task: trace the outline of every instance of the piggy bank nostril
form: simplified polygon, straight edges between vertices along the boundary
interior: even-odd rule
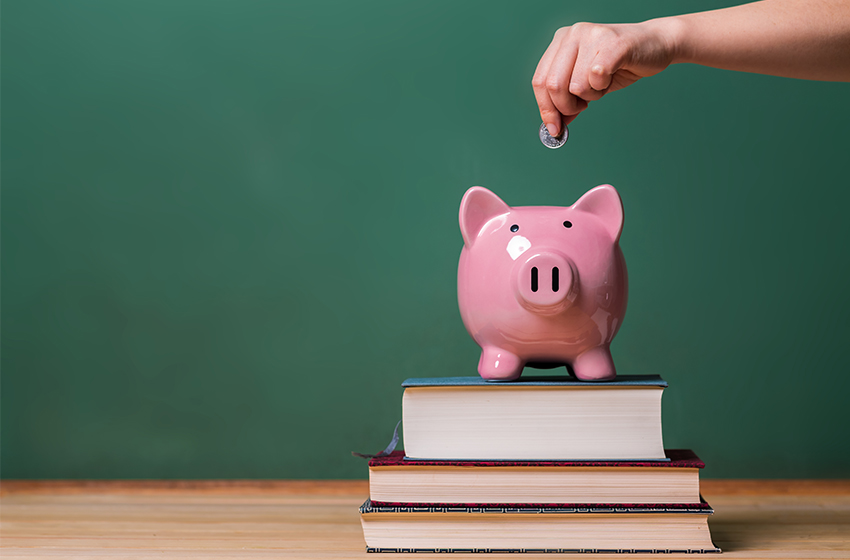
[[[523,307],[539,314],[548,315],[559,313],[572,303],[575,298],[574,289],[575,281],[570,262],[566,257],[552,250],[539,250],[517,265],[512,281],[515,296]]]

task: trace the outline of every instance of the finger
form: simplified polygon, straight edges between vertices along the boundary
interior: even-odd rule
[[[594,90],[601,91],[605,91],[610,87],[614,74],[621,69],[624,64],[627,53],[626,49],[621,47],[609,47],[598,51],[589,66],[588,73],[588,83]]]
[[[546,83],[546,88],[553,103],[560,113],[565,116],[576,115],[587,107],[586,102],[569,93],[569,85],[578,52],[578,45],[566,38],[562,43],[551,64]]]
[[[532,84],[536,100],[539,108],[542,121],[545,123],[551,135],[558,136],[560,132],[560,124],[563,117],[552,101],[546,86],[549,71],[553,60],[561,42],[561,34],[557,33],[545,52],[538,64],[532,80]]]
[[[591,67],[597,53],[596,46],[590,46],[586,45],[580,46],[572,74],[570,78],[569,91],[572,95],[589,102],[599,99],[606,93],[604,88],[598,90],[593,87],[590,82]]]
[[[621,69],[614,73],[610,86],[605,91],[610,92],[624,88],[636,82],[641,77],[629,71]]]

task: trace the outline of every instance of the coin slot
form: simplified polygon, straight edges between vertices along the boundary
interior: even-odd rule
[[[552,271],[552,288],[553,292],[558,292],[559,288],[559,269],[555,266]]]
[[[532,292],[538,292],[538,270],[536,266],[531,269],[531,288]]]

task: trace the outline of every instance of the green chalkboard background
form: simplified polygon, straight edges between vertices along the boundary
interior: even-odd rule
[[[463,328],[456,305],[455,272],[462,241],[456,222],[461,195],[472,185],[486,185],[514,205],[568,205],[597,183],[613,183],[622,193],[627,215],[622,244],[630,272],[630,308],[612,350],[621,373],[659,373],[671,383],[662,403],[666,446],[693,448],[707,461],[706,477],[850,477],[848,343],[850,336],[850,179],[850,84],[808,82],[680,65],[595,103],[572,125],[569,145],[557,151],[545,150],[536,138],[539,119],[529,81],[555,28],[581,20],[625,22],[721,6],[713,1],[526,2],[270,1],[148,0],[143,2],[6,0],[2,8],[2,476],[8,478],[365,478],[367,465],[348,452],[383,449],[400,414],[402,380],[412,376],[474,375],[478,349]]]

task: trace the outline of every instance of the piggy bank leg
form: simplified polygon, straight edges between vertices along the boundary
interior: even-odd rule
[[[616,372],[609,348],[610,347],[606,346],[591,349],[578,356],[572,364],[573,371],[578,379],[585,381],[604,381],[613,380],[616,376]]]
[[[519,378],[522,372],[524,364],[520,358],[516,355],[503,349],[487,346],[483,347],[478,367],[478,371],[483,379],[495,381],[510,381]]]

